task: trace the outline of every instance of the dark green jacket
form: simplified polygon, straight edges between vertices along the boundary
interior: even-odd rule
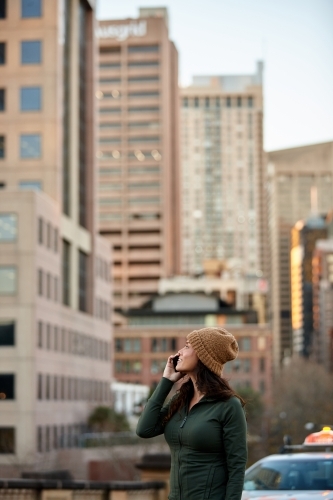
[[[171,451],[170,491],[169,500],[241,500],[247,456],[246,433],[246,422],[244,412],[238,398],[234,397],[225,402],[204,397],[188,412],[186,407],[179,412],[175,413],[168,423],[163,427],[162,421],[168,411],[168,405],[162,406],[173,385],[170,380],[163,377],[147,404],[139,420],[137,427],[137,433],[140,437],[147,438],[153,437],[163,433]]]

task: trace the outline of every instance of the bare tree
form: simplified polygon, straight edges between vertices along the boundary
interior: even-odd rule
[[[308,360],[300,359],[294,359],[288,366],[283,369],[279,377],[274,383],[274,402],[273,409],[270,416],[270,435],[272,446],[282,444],[283,435],[290,435],[294,444],[301,444],[306,436],[310,431],[305,428],[306,424],[313,423],[313,431],[319,430],[322,425],[333,425],[333,378],[332,373],[329,373],[321,366]]]

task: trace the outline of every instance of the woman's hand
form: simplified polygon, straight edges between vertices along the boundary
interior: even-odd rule
[[[173,358],[177,355],[173,355],[169,357],[163,373],[163,377],[168,379],[173,382],[176,382],[182,378],[184,376],[180,372],[176,372],[174,368],[173,362]]]

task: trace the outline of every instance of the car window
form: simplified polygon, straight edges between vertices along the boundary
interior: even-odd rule
[[[245,477],[244,490],[320,490],[333,489],[333,458],[331,459],[303,460],[271,460],[262,462],[246,473]]]

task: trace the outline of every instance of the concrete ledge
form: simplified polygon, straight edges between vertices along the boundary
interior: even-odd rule
[[[137,481],[113,481],[109,482],[89,481],[66,481],[56,480],[16,479],[0,479],[0,490],[9,489],[50,490],[94,490],[115,491],[131,491],[135,490],[139,491],[146,490],[160,490],[166,488],[166,483],[162,481],[149,481],[145,482]]]

